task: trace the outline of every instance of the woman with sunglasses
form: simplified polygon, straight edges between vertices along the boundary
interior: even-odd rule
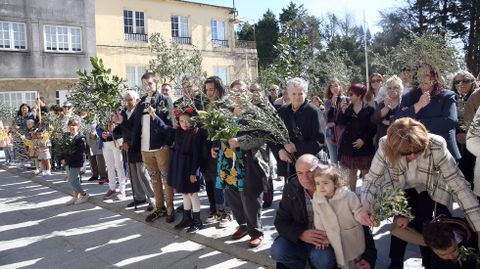
[[[445,139],[440,136],[429,133],[423,124],[411,118],[406,117],[396,120],[387,131],[387,136],[380,139],[378,148],[362,187],[361,201],[362,201],[361,221],[363,225],[374,226],[370,205],[373,199],[386,189],[403,189],[414,219],[410,220],[401,216],[397,216],[394,221],[400,228],[411,227],[421,232],[423,224],[431,220],[433,214],[437,215],[441,214],[450,215],[448,209],[451,204],[452,195],[463,211],[471,226],[476,232],[480,232],[480,206],[468,183],[457,166],[454,158],[448,150]],[[392,235],[390,249],[390,255],[391,263],[389,268],[403,268],[403,259],[407,242]],[[421,247],[424,268],[431,268],[429,264],[431,251],[427,248]]]
[[[383,76],[379,73],[372,73],[369,78],[369,85],[368,90],[365,96],[365,100],[364,100],[367,104],[375,109],[378,104],[382,101],[386,95],[385,89],[383,87],[384,80]]]
[[[461,70],[456,73],[452,82],[452,89],[457,96],[457,111],[459,120],[456,129],[456,137],[457,145],[461,153],[461,158],[458,165],[464,175],[466,180],[472,184],[474,176],[473,174],[475,162],[475,156],[468,151],[466,147],[466,127],[469,123],[465,122],[465,117],[472,119],[474,115],[466,115],[466,105],[472,94],[477,87],[477,84],[474,76],[466,70]]]
[[[442,136],[446,141],[448,149],[457,162],[462,157],[456,143],[456,137],[455,132],[458,122],[458,117],[455,93],[445,88],[443,80],[436,69],[427,64],[421,64],[415,69],[413,77],[413,89],[402,96],[402,100],[400,105],[400,109],[395,118],[408,117],[418,120],[428,129],[430,133],[436,134]]]
[[[376,133],[376,126],[369,120],[374,113],[374,109],[366,104],[363,100],[366,92],[366,87],[362,84],[352,84],[349,88],[350,99],[351,104],[347,104],[347,99],[343,99],[341,105],[341,110],[335,123],[346,127],[339,143],[338,152],[341,166],[349,169],[349,184],[351,191],[355,192],[357,176],[357,171],[360,170],[363,177],[370,167],[371,161],[375,152],[373,143],[373,139]]]

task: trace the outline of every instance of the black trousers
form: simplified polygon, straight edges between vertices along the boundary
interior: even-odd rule
[[[217,209],[216,208],[216,204],[215,197],[214,192],[215,194],[215,189],[216,173],[210,173],[208,172],[204,174],[203,175],[205,182],[206,190],[209,203],[209,209],[210,213],[215,213]]]
[[[476,157],[468,151],[465,144],[461,144],[457,143],[458,146],[460,150],[462,157],[459,161],[458,164],[459,169],[461,170],[464,175],[465,179],[471,184],[471,188],[473,191],[474,173],[474,168],[476,161]]]
[[[414,219],[410,222],[408,226],[422,233],[424,224],[430,222],[435,211],[435,216],[444,215],[449,216],[451,215],[446,206],[438,203],[435,210],[435,203],[430,197],[426,191],[424,191],[419,194],[414,188],[405,190],[405,196],[411,209],[412,214],[414,215]],[[389,256],[391,260],[391,264],[400,268],[403,268],[403,263],[407,242],[400,239],[392,235],[391,237],[390,250]],[[425,269],[429,269],[431,268],[430,264],[432,252],[430,248],[426,247],[420,247],[420,251],[422,256],[422,262]]]

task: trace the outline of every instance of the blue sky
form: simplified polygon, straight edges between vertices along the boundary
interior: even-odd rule
[[[310,14],[319,17],[328,13],[334,13],[342,17],[348,12],[352,15],[357,24],[361,24],[363,20],[363,10],[365,10],[366,18],[368,26],[373,33],[378,31],[379,29],[376,25],[379,19],[378,11],[394,7],[398,7],[403,5],[404,1],[396,0],[297,0],[292,1],[298,5],[303,4]],[[276,14],[277,18],[282,9],[289,5],[291,0],[235,0],[236,7],[239,12],[239,18],[251,22],[257,22],[269,8]],[[190,1],[222,6],[227,6],[232,7],[233,0],[188,0]]]

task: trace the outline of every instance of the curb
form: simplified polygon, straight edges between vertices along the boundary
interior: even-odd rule
[[[146,222],[144,216],[133,211],[117,206],[114,204],[105,202],[101,199],[91,196],[88,201],[90,203],[110,211],[126,217],[146,224],[169,233],[175,235],[184,239],[189,240],[227,254],[239,259],[254,263],[267,268],[275,268],[275,262],[267,256],[247,250],[247,249],[233,245],[227,244],[219,240],[199,234],[189,234],[183,231],[176,230],[170,225],[164,222]],[[71,196],[71,189],[62,184],[56,184],[36,178],[34,174],[18,168],[9,168],[2,164],[0,168],[20,177],[26,178],[37,184],[53,189]]]

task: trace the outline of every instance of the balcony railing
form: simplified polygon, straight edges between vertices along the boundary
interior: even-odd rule
[[[173,41],[178,44],[185,45],[191,45],[191,37],[172,37]]]
[[[148,42],[148,36],[147,34],[135,33],[125,33],[125,40],[139,41],[142,42]]]
[[[237,48],[252,49],[256,49],[256,43],[255,41],[237,40],[236,39],[235,46]]]
[[[216,39],[212,39],[212,41],[213,47],[218,48],[227,48],[228,46],[228,40],[222,40]]]

